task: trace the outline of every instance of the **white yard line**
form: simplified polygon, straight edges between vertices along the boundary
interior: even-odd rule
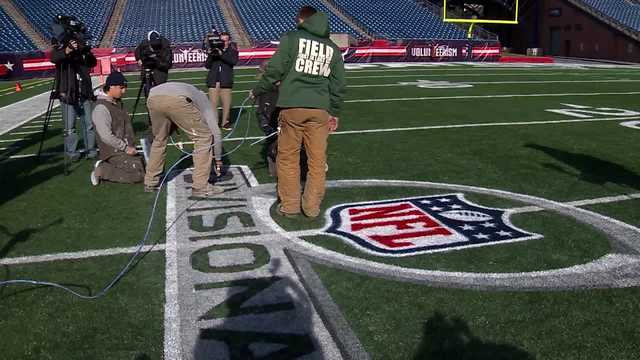
[[[25,132],[11,132],[7,134],[9,135],[25,135],[41,133],[41,131],[27,131]]]
[[[448,125],[438,125],[400,128],[374,129],[353,130],[341,131],[330,134],[333,135],[363,134],[374,133],[398,132],[431,130],[442,129],[471,128],[480,127],[509,126],[523,126],[538,125],[559,124],[574,123],[593,122],[618,121],[639,120],[640,116],[634,116],[632,117],[611,117],[603,118],[581,119],[552,120],[546,121],[512,122],[490,123],[475,123]],[[36,156],[36,154],[11,155],[9,159],[27,158]],[[234,141],[240,141],[244,139],[242,137],[224,139],[225,142]],[[246,140],[258,140],[263,138],[263,135],[244,138]],[[184,142],[179,142],[176,144],[193,145],[193,141],[186,141]],[[56,155],[54,154],[42,154],[45,155]],[[140,114],[147,114],[145,113],[137,113]]]
[[[0,259],[0,265],[12,265],[38,263],[65,260],[82,259],[105,256],[110,256],[124,254],[131,254],[137,252],[137,247],[121,247],[107,249],[57,253],[44,255],[17,257]],[[177,281],[171,282],[170,279],[177,278],[177,266],[174,262],[175,258],[169,259],[169,252],[177,251],[176,235],[170,227],[167,231],[167,244],[147,245],[142,247],[142,252],[153,251],[167,251],[167,266],[166,289],[174,285],[177,285]],[[615,203],[624,201],[640,199],[640,193],[633,193],[622,195],[596,198],[565,202],[562,204],[578,207],[601,204]],[[172,196],[168,196],[167,203],[167,223],[173,223],[175,220],[175,200]],[[518,214],[545,211],[545,209],[533,206],[507,209],[510,214]],[[320,230],[318,229],[306,230],[290,233],[296,236],[316,235]],[[172,253],[171,256],[177,255]]]
[[[491,85],[518,84],[543,84],[566,83],[631,83],[640,82],[640,79],[614,79],[612,80],[562,80],[540,81],[506,81],[484,82],[469,82],[465,81],[455,82],[451,84]],[[384,84],[374,84],[352,85],[346,86],[349,88],[357,88],[380,87],[395,87],[416,86],[420,84],[416,82],[417,83],[406,83]],[[442,87],[442,89],[447,89],[446,87]]]
[[[365,99],[344,100],[345,103],[357,103],[380,102],[405,101],[434,100],[472,99],[485,99],[508,98],[544,97],[549,97],[592,96],[619,95],[638,95],[640,92],[603,92],[599,93],[558,93],[536,94],[506,94],[484,95],[445,96],[419,97],[395,98]]]
[[[0,265],[8,265],[25,264],[47,262],[54,261],[93,258],[93,257],[110,256],[124,254],[132,254],[137,251],[138,247],[124,247],[74,252],[67,252],[50,254],[33,256],[29,256],[10,258],[4,258],[0,259]],[[158,244],[156,245],[147,245],[142,247],[142,252],[155,251],[165,251],[165,244]]]

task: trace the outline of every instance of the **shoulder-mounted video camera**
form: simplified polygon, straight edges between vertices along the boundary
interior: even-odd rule
[[[210,32],[206,36],[204,40],[203,46],[203,50],[205,50],[210,53],[213,52],[218,52],[224,49],[225,43],[222,39],[221,36],[215,28],[212,28]]]
[[[88,49],[87,41],[91,39],[90,33],[88,34],[86,25],[73,16],[57,15],[54,19],[51,27],[53,36],[56,41],[66,47],[72,41],[76,41],[79,50]]]

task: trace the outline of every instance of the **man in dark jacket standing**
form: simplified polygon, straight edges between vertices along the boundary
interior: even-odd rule
[[[145,95],[147,98],[150,89],[154,86],[167,82],[168,78],[168,73],[172,66],[173,55],[169,40],[162,36],[157,31],[153,30],[147,34],[147,38],[142,41],[135,50],[135,57],[138,63],[142,67],[141,76],[143,83]]]
[[[231,41],[229,33],[223,31],[219,37],[224,43],[223,49],[208,49],[208,56],[205,66],[209,71],[207,78],[207,85],[209,89],[209,96],[213,109],[217,114],[218,98],[220,98],[222,105],[222,128],[226,130],[231,130],[229,121],[232,98],[232,91],[234,74],[233,67],[238,63],[239,55],[237,45]]]
[[[138,155],[135,145],[134,132],[129,115],[123,105],[122,100],[127,88],[126,78],[120,72],[112,72],[107,78],[104,88],[104,94],[98,96],[92,117],[98,136],[98,142],[100,150],[100,160],[96,162],[91,177],[91,182],[95,187],[103,180],[121,183],[135,183],[143,181],[145,172],[141,156]]]
[[[258,96],[273,89],[276,83],[280,82],[278,104],[281,109],[279,120],[280,132],[278,139],[277,169],[278,179],[278,193],[281,203],[277,210],[284,216],[297,214],[302,210],[306,216],[313,218],[319,215],[321,203],[325,193],[326,150],[328,133],[337,129],[338,119],[346,86],[343,61],[340,50],[329,38],[329,24],[327,15],[309,6],[303,6],[297,16],[297,31],[291,31],[281,37],[279,47],[269,63],[265,74],[252,92],[252,96]],[[300,193],[300,167],[299,163],[301,144],[304,144],[308,159],[308,170],[304,192],[301,200]]]
[[[61,43],[54,39],[52,39],[51,62],[56,65],[55,84],[55,93],[60,101],[64,124],[64,136],[65,154],[73,161],[78,160],[82,154],[77,150],[78,140],[75,123],[76,116],[80,117],[83,139],[88,158],[95,158],[97,154],[95,140],[95,135],[91,119],[92,103],[95,99],[89,70],[97,65],[97,60],[88,47],[77,40],[72,40],[67,43]]]

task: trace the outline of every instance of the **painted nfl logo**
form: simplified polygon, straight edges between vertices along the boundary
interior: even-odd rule
[[[324,233],[337,236],[354,246],[374,255],[385,256],[409,256],[427,253],[543,238],[542,235],[527,232],[512,225],[509,220],[509,212],[505,210],[480,206],[465,199],[463,194],[458,193],[370,202],[346,204],[335,206],[328,210],[328,226],[324,229]]]

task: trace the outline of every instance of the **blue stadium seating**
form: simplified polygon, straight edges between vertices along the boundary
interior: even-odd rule
[[[335,0],[339,7],[351,17],[356,19],[365,26],[377,36],[392,39],[466,39],[465,31],[452,24],[444,23],[440,17],[419,4],[414,0]]]
[[[640,31],[640,6],[637,2],[633,2],[624,0],[581,0],[586,4],[597,11],[606,15],[621,24],[636,31]]]
[[[330,18],[330,31],[334,33],[348,33],[359,39],[361,35],[336,15],[331,12],[320,0],[263,0],[259,1],[251,0],[234,0],[235,5],[238,12],[250,37],[256,40],[261,41],[277,40],[284,32],[295,29],[295,16],[300,7],[304,5],[310,5],[323,12],[328,14]]]
[[[86,24],[89,33],[92,37],[90,44],[95,47],[102,37],[113,10],[115,0],[95,0],[87,1],[65,0],[12,0],[26,17],[33,23],[34,27],[48,39],[52,38],[51,28],[51,24],[55,16],[59,14],[68,15],[73,15]]]
[[[37,48],[34,44],[5,12],[1,7],[0,10],[0,22],[3,26],[0,26],[0,52],[15,52],[36,50]]]
[[[144,39],[150,30],[156,30],[173,43],[179,43],[200,42],[213,24],[218,31],[226,31],[227,27],[221,12],[215,0],[174,0],[170,1],[162,0],[129,0],[124,11],[123,19],[114,42],[114,47],[131,47],[135,46]]]

